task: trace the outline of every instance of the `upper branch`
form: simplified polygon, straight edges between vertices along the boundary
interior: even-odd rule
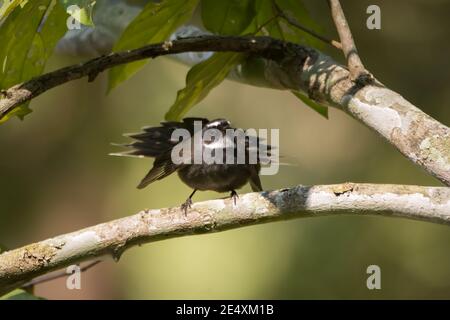
[[[287,43],[268,37],[235,37],[213,36],[201,36],[193,38],[185,38],[174,41],[167,41],[163,43],[153,44],[140,48],[101,56],[79,64],[66,67],[34,78],[28,81],[16,85],[6,90],[0,91],[0,119],[9,113],[16,107],[32,99],[46,91],[67,82],[88,76],[89,81],[93,81],[100,72],[118,65],[148,58],[153,58],[166,55],[187,52],[218,51],[228,51],[254,53],[266,57],[279,56],[284,54],[284,49]]]
[[[342,214],[378,215],[408,218],[450,225],[450,188],[391,185],[379,185],[346,183],[337,185],[307,186],[299,186],[288,189],[241,195],[235,207],[231,199],[217,200],[195,203],[187,216],[178,208],[146,210],[134,215],[105,223],[29,245],[0,254],[0,295],[20,286],[34,278],[50,271],[87,260],[111,254],[116,260],[128,248],[135,245],[186,235],[216,232],[256,224],[295,218]]]

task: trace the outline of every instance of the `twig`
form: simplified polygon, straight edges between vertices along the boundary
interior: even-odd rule
[[[243,194],[234,206],[232,199],[209,201],[194,203],[187,216],[178,208],[146,210],[134,215],[98,225],[43,241],[0,254],[0,295],[18,287],[36,277],[56,269],[100,256],[111,255],[117,260],[127,248],[140,244],[187,235],[217,232],[257,224],[296,218],[346,214],[359,215],[379,215],[391,217],[400,217],[450,225],[450,188],[440,187],[428,187],[397,185],[383,185],[347,183],[337,185],[301,186],[269,192]]]
[[[358,54],[357,49],[352,36],[350,29],[339,0],[328,0],[330,5],[331,13],[335,25],[338,32],[345,58],[346,58],[350,74],[352,81],[357,81],[357,79],[366,80],[367,82],[367,78],[371,78],[370,74],[365,68]]]
[[[60,271],[44,275],[36,278],[22,285],[22,288],[26,289],[42,283],[48,282],[56,279],[64,277],[68,275],[66,271],[62,270]],[[103,260],[97,260],[92,262],[91,262],[80,268],[80,272],[84,272],[88,270],[96,265],[102,261]]]
[[[282,9],[278,6],[275,1],[273,1],[273,5],[279,17],[283,18],[285,20],[290,24],[299,29],[328,44],[342,51],[342,47],[341,43],[335,40],[329,39],[304,26],[299,23],[295,18],[291,17],[284,13]]]
[[[278,13],[274,15],[258,27],[258,29],[251,34],[253,34],[255,35],[259,33],[262,29],[275,20],[281,16]]]

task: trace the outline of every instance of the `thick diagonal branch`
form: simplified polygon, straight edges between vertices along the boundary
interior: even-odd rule
[[[92,80],[100,72],[118,65],[146,58],[185,52],[222,51],[243,52],[249,54],[249,59],[232,73],[232,77],[248,84],[286,90],[296,90],[305,92],[312,99],[321,104],[339,108],[347,112],[377,132],[409,159],[422,167],[444,183],[450,186],[450,129],[424,113],[397,93],[377,83],[364,86],[352,81],[348,70],[329,57],[311,48],[266,37],[241,37],[203,36],[177,40],[148,46],[130,51],[115,53],[93,59],[85,63],[71,66],[48,73],[12,87],[2,93],[4,97],[0,99],[0,119],[22,103],[30,100],[48,90],[64,83],[87,76]]]
[[[242,195],[234,207],[232,200],[217,200],[195,203],[187,216],[178,208],[146,210],[134,215],[63,235],[0,254],[0,295],[31,280],[36,277],[54,270],[87,260],[107,255],[117,258],[128,248],[135,245],[187,235],[216,232],[262,223],[297,218],[344,214],[367,215],[378,215],[413,219],[450,225],[450,188],[391,185],[380,185],[345,183],[346,184],[314,186],[313,187],[301,186],[275,191]]]

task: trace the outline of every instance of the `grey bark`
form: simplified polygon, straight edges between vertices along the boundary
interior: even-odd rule
[[[235,207],[230,199],[216,200],[194,203],[187,216],[178,208],[170,208],[141,211],[137,214],[52,238],[0,254],[0,295],[20,286],[38,276],[83,261],[111,255],[117,260],[126,249],[133,246],[170,238],[196,234],[217,232],[262,223],[298,218],[345,214],[358,215],[378,215],[392,217],[400,217],[450,225],[450,188],[391,185],[382,185],[345,183],[334,185],[302,186],[286,189],[241,195]]]

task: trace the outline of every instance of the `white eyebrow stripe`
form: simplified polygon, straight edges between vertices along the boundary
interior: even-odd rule
[[[212,128],[217,127],[225,123],[229,126],[231,126],[231,125],[230,121],[222,119],[220,120],[216,120],[209,123],[207,123],[205,127],[208,128]]]
[[[208,123],[207,126],[208,128],[213,127],[217,127],[220,123],[221,125],[221,121],[213,121],[215,122]]]

